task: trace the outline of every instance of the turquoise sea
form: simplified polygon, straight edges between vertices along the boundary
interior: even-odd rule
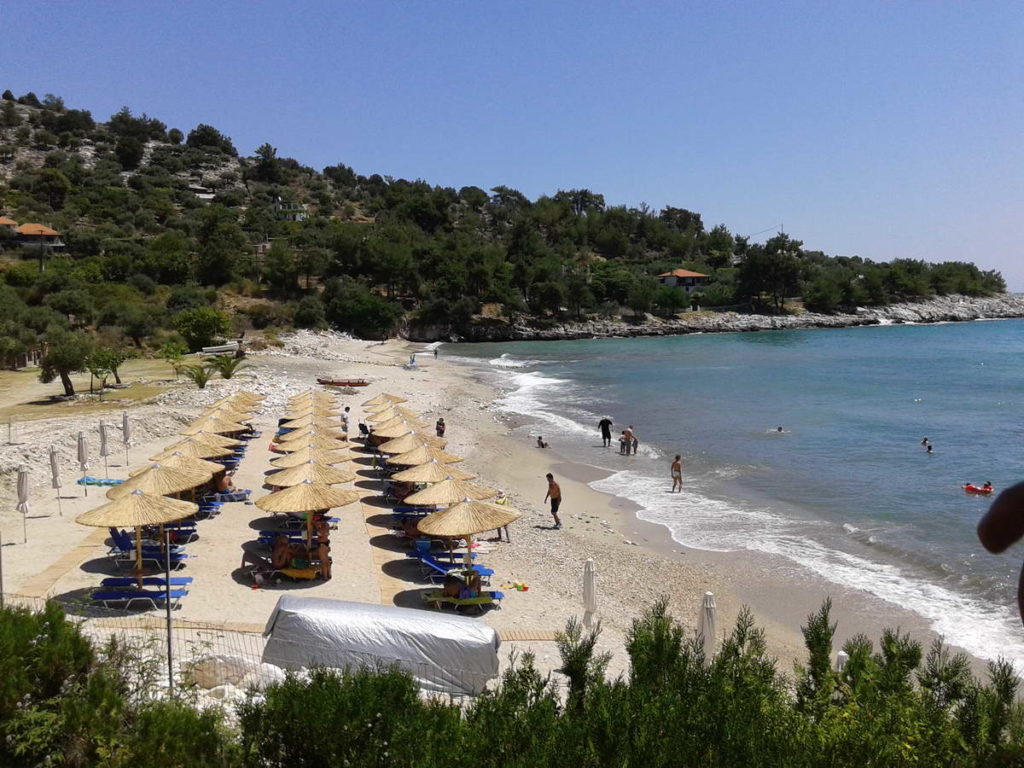
[[[565,457],[613,471],[593,487],[637,502],[642,518],[665,525],[677,542],[693,548],[722,551],[749,550],[777,554],[834,583],[859,589],[923,616],[938,633],[982,658],[1007,657],[1024,668],[1024,634],[1014,601],[1021,549],[996,557],[979,546],[974,529],[990,500],[962,492],[962,483],[991,481],[998,490],[1023,479],[1021,411],[1024,406],[1024,320],[952,324],[552,342],[444,345],[441,352],[451,360],[473,366],[505,392],[497,407],[528,418],[524,432],[543,435]],[[641,441],[639,455],[626,457],[602,448],[596,424],[605,414],[615,422],[615,434],[631,423]],[[685,493],[670,495],[669,463],[677,451],[684,459]],[[930,456],[919,443],[927,435],[935,448]]]

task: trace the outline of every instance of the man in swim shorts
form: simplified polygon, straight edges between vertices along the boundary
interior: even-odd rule
[[[608,448],[611,444],[612,437],[611,428],[614,424],[608,417],[604,417],[598,424],[601,434],[603,443],[603,447]]]
[[[562,498],[561,490],[559,484],[555,481],[552,473],[547,473],[546,477],[548,484],[548,490],[544,500],[546,503],[550,498],[551,512],[555,522],[554,529],[561,529],[562,525],[559,517],[558,512]]]
[[[681,455],[677,454],[671,465],[671,473],[673,482],[672,491],[670,492],[681,492],[682,488],[681,461]]]

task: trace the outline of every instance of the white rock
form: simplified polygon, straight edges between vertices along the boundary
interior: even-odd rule
[[[262,690],[270,685],[284,682],[286,675],[283,669],[274,665],[265,663],[261,663],[258,667],[245,675],[240,682],[240,687],[247,690],[251,688]]]
[[[185,681],[201,688],[210,689],[227,684],[238,685],[242,680],[253,668],[255,663],[243,657],[224,655],[212,655],[198,659],[187,667],[184,673]]]

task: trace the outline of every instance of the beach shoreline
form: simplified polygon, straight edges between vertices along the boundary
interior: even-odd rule
[[[687,548],[674,541],[666,527],[642,520],[634,503],[590,487],[609,472],[534,446],[524,436],[530,419],[501,412],[494,405],[501,391],[481,380],[474,368],[423,354],[415,371],[401,367],[418,345],[397,341],[379,344],[348,340],[336,334],[302,332],[286,339],[286,348],[252,356],[250,372],[230,381],[216,381],[203,391],[168,381],[168,391],[147,402],[125,405],[137,428],[137,443],[131,450],[131,469],[174,440],[177,433],[205,405],[230,392],[248,389],[268,395],[254,421],[265,437],[252,443],[235,482],[259,495],[271,457],[266,445],[289,396],[315,385],[316,376],[336,369],[369,379],[371,385],[341,400],[359,414],[358,404],[383,390],[400,394],[429,421],[444,415],[450,451],[465,457],[462,467],[479,475],[481,482],[505,490],[524,517],[511,526],[511,544],[484,537],[480,556],[496,573],[495,585],[508,595],[500,610],[488,612],[481,619],[498,630],[528,638],[510,643],[511,650],[534,652],[540,667],[553,672],[559,662],[552,639],[570,617],[582,617],[582,569],[588,557],[597,563],[601,649],[613,652],[612,674],[628,669],[624,645],[632,620],[662,596],[688,632],[695,632],[702,596],[713,592],[719,609],[718,638],[729,632],[743,606],[749,605],[784,673],[805,657],[799,624],[831,593],[839,625],[836,650],[843,639],[862,631],[877,642],[882,627],[899,625],[927,645],[932,636],[922,620],[885,603],[849,593],[802,573],[781,559],[748,552],[717,553]],[[333,581],[309,587],[253,590],[238,573],[239,550],[250,540],[260,518],[252,507],[231,503],[218,518],[201,523],[202,537],[191,549],[197,556],[189,571],[198,582],[175,616],[186,620],[261,627],[282,592],[407,606],[421,587],[407,567],[400,543],[388,534],[376,497],[378,483],[367,458],[357,465],[363,504],[338,510],[345,563],[336,563]],[[4,496],[12,498],[11,467],[22,461],[33,462],[32,513],[26,522],[8,503],[0,515],[4,543],[4,584],[8,593],[57,598],[73,606],[99,581],[105,548],[102,533],[73,524],[74,516],[105,501],[99,488],[84,497],[74,481],[71,445],[77,430],[96,423],[95,415],[58,415],[22,424],[22,445],[0,447],[0,468],[5,468]],[[67,471],[61,517],[42,460],[49,442],[61,444]],[[563,487],[562,530],[553,530],[543,499],[548,471],[555,473]],[[128,471],[122,456],[111,464],[111,476],[124,477]],[[18,401],[17,391],[5,391],[4,401]],[[27,524],[29,543],[21,544],[22,523]],[[515,583],[527,584],[529,591],[514,590]]]

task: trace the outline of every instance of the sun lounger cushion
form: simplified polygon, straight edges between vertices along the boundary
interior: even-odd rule
[[[138,585],[139,579],[132,577],[106,577],[101,582],[101,586],[106,587],[133,587]],[[162,576],[151,576],[140,579],[143,586],[156,586],[163,587],[166,581],[166,577]],[[185,586],[193,583],[193,577],[187,576],[173,576],[169,578],[171,586]]]
[[[87,476],[75,480],[78,485],[89,486],[117,486],[125,481],[121,479],[102,478]]]
[[[483,592],[477,597],[471,598],[457,598],[444,595],[442,590],[431,591],[423,595],[424,601],[439,608],[448,605],[458,608],[466,606],[475,606],[482,610],[483,606],[494,604],[498,602],[504,598],[504,594],[499,591]]]

